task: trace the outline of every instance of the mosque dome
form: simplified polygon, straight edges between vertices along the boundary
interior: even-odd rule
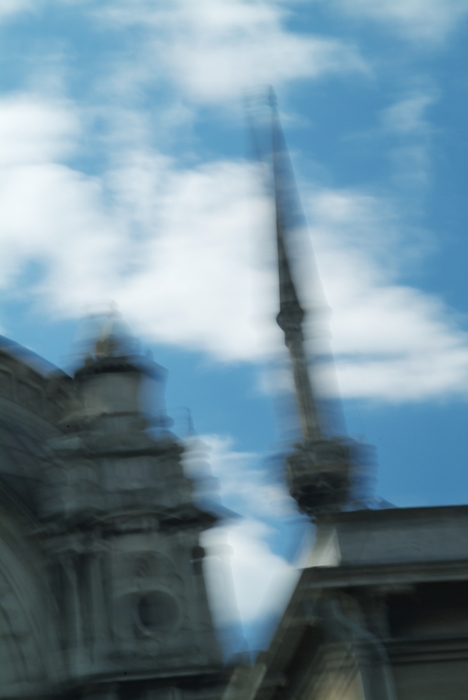
[[[38,491],[37,487],[42,480],[42,465],[47,456],[47,440],[61,435],[57,424],[61,417],[66,401],[66,387],[69,377],[55,367],[27,349],[3,337],[0,337],[0,479],[4,489],[8,490],[33,512],[37,511],[35,500]]]

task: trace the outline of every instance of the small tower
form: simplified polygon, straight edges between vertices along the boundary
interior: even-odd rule
[[[146,382],[161,384],[165,376],[161,367],[135,352],[130,338],[117,334],[112,323],[74,374],[72,397],[62,425],[65,434],[50,445],[54,456],[47,469],[47,485],[41,497],[42,513],[61,620],[61,643],[65,661],[64,686],[80,697],[133,698],[210,698],[221,681],[221,659],[208,605],[202,568],[203,552],[199,542],[201,532],[215,523],[216,517],[198,508],[192,500],[192,485],[183,472],[181,461],[183,447],[175,437],[163,430],[150,438],[151,418],[141,411],[141,392]],[[164,411],[161,405],[155,409],[160,419]]]
[[[276,220],[276,236],[278,263],[279,295],[280,310],[277,317],[277,322],[284,334],[286,345],[289,351],[303,441],[296,445],[294,452],[287,459],[287,480],[291,494],[297,502],[301,511],[314,516],[322,512],[340,509],[349,498],[351,482],[351,442],[336,438],[325,438],[321,423],[314,389],[309,373],[302,326],[305,313],[299,301],[292,273],[287,244],[287,207],[291,205],[291,182],[287,181],[285,170],[288,158],[273,94],[271,92],[273,178]]]

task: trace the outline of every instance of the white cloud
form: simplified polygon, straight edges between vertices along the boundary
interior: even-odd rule
[[[239,452],[234,449],[231,439],[217,435],[205,435],[198,438],[190,438],[186,443],[184,466],[186,474],[192,478],[198,495],[213,500],[220,496],[222,505],[242,516],[203,533],[203,543],[209,554],[205,561],[210,596],[216,621],[221,626],[241,620],[245,623],[281,615],[299,576],[299,567],[303,564],[305,551],[310,549],[311,528],[306,518],[299,515],[295,501],[289,495],[285,486],[263,454]],[[292,523],[295,534],[302,533],[302,542],[295,543],[296,561],[289,562],[271,551],[269,542],[283,542]],[[218,492],[213,487],[213,477],[219,486]],[[281,475],[285,467],[281,464]]]
[[[60,164],[42,163],[9,167],[0,172],[0,236],[3,252],[0,268],[0,285],[13,285],[28,262],[36,262],[43,266],[44,274],[36,291],[51,307],[73,315],[84,303],[108,296],[109,276],[120,269],[127,247],[122,247],[121,227],[117,219],[107,216],[102,203],[102,189],[98,182]],[[26,279],[23,289],[14,290],[27,296],[33,291]]]
[[[34,164],[59,160],[65,157],[74,149],[79,127],[79,122],[70,104],[63,100],[47,100],[38,95],[22,93],[5,96],[0,99],[0,133],[2,137],[2,147],[0,153],[0,167],[25,164],[29,166]]]
[[[418,90],[407,95],[386,109],[382,114],[382,120],[384,128],[390,132],[394,132],[401,135],[419,135],[424,134],[431,130],[428,122],[425,117],[425,110],[436,101],[436,96],[432,90]]]
[[[80,316],[86,304],[114,298],[137,332],[150,340],[201,350],[222,361],[253,361],[275,355],[283,345],[274,321],[276,298],[271,208],[260,189],[254,168],[241,162],[215,161],[190,169],[180,169],[173,161],[149,150],[118,153],[113,167],[99,176],[90,177],[60,162],[70,153],[80,132],[79,119],[71,104],[20,95],[0,102],[0,141],[9,143],[0,166],[0,238],[2,249],[0,284],[11,293],[41,299],[47,311],[65,317]],[[467,395],[468,387],[468,338],[440,299],[399,283],[405,249],[419,250],[422,238],[410,247],[404,217],[390,200],[357,191],[316,189],[305,200],[325,293],[333,310],[331,325],[340,386],[345,395],[387,400],[414,400],[453,394]],[[32,261],[42,266],[41,280],[32,286],[20,275]]]
[[[5,19],[13,15],[26,10],[31,10],[35,8],[35,3],[31,0],[0,0],[0,20]]]
[[[431,172],[431,161],[430,154],[431,138],[435,131],[426,115],[427,109],[436,101],[437,97],[435,90],[428,88],[415,90],[405,95],[381,113],[381,121],[383,131],[394,138],[396,145],[389,150],[389,157],[393,166],[393,182],[403,191],[408,192],[412,189],[413,197],[417,195],[418,188],[426,188]]]
[[[237,524],[208,530],[203,535],[203,544],[214,559],[207,558],[207,580],[210,597],[213,602],[216,621],[220,624],[238,621],[239,617],[244,623],[256,619],[260,620],[271,615],[280,615],[284,609],[297,582],[300,572],[296,565],[290,564],[280,557],[273,554],[264,540],[270,532],[270,528],[262,522],[254,520],[244,520]],[[232,604],[233,592],[237,600],[237,606]],[[230,580],[231,575],[235,590],[230,589]]]
[[[367,18],[381,23],[386,27],[392,27],[409,39],[420,41],[437,41],[444,40],[451,31],[456,28],[468,13],[468,0],[339,0],[339,5],[350,15]]]
[[[75,125],[71,111],[67,122],[62,105],[49,104],[46,118],[35,119],[35,103],[20,97],[0,103],[0,138],[8,138],[11,145],[4,163],[0,163],[0,236],[3,254],[0,263],[0,284],[11,286],[32,259],[42,265],[45,271],[35,291],[55,314],[80,316],[86,304],[113,297],[147,338],[207,350],[225,360],[254,359],[265,354],[264,335],[268,330],[264,323],[259,332],[252,320],[257,311],[254,301],[256,288],[261,294],[267,275],[254,253],[254,226],[264,227],[265,200],[255,182],[251,168],[242,163],[217,162],[194,169],[178,170],[170,160],[151,153],[133,153],[101,177],[89,177],[56,161],[68,151],[70,134],[64,125]],[[23,294],[31,294],[31,288],[24,285]]]
[[[392,401],[425,399],[446,394],[466,394],[468,387],[468,334],[460,329],[451,312],[440,299],[410,287],[398,284],[398,268],[396,256],[405,256],[405,239],[399,239],[398,232],[411,236],[397,214],[378,198],[351,191],[318,191],[309,201],[311,232],[317,254],[319,268],[333,313],[331,322],[333,350],[335,354],[340,388],[345,396],[383,399]]]
[[[187,451],[185,455],[186,472],[196,480],[202,476],[201,486],[203,490],[203,477],[212,474],[219,484],[219,496],[223,505],[244,517],[253,517],[274,520],[293,518],[298,518],[297,505],[287,491],[282,465],[279,474],[275,474],[271,463],[267,461],[265,455],[249,452],[241,452],[234,450],[232,438],[216,435],[205,435],[199,438],[187,441]],[[205,471],[207,463],[210,469]],[[212,486],[208,481],[208,489]]]
[[[100,9],[97,15],[109,25],[118,27],[136,25],[146,29],[141,52],[124,61],[124,66],[119,65],[115,79],[115,88],[121,90],[125,83],[131,90],[138,81],[167,80],[187,97],[196,101],[216,103],[233,97],[238,98],[246,89],[272,83],[278,86],[295,79],[315,77],[328,73],[343,73],[368,71],[366,65],[356,48],[335,39],[290,31],[285,27],[286,8],[289,4],[241,0],[200,0],[195,4],[190,0],[179,0],[164,6],[142,0],[114,0],[104,9]]]
[[[140,245],[141,261],[140,268],[125,280],[119,280],[118,298],[123,310],[129,310],[140,327],[146,326],[151,315],[151,328],[157,329],[155,338],[179,344],[188,343],[200,349],[210,346],[214,354],[220,358],[235,360],[260,358],[264,353],[266,336],[276,335],[265,323],[265,306],[268,302],[261,289],[270,279],[263,262],[255,253],[255,234],[265,230],[265,200],[255,183],[251,169],[244,164],[232,162],[216,162],[190,170],[163,169],[160,174],[161,190],[153,190],[152,226],[144,230],[152,236]],[[116,175],[124,183],[145,175],[137,162],[132,175],[122,168]],[[151,310],[140,302],[144,296],[157,300]],[[261,314],[255,302],[255,290],[261,294]],[[252,322],[256,315],[260,317],[260,328]],[[140,209],[138,205],[134,211],[138,218]]]

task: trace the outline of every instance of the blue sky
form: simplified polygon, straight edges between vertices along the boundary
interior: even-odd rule
[[[468,496],[467,441],[468,404],[467,195],[468,153],[467,0],[317,0],[313,1],[183,0],[0,0],[0,332],[64,367],[71,365],[82,318],[114,300],[137,336],[153,350],[155,360],[168,369],[167,406],[181,437],[187,432],[186,408],[190,407],[196,431],[211,452],[209,458],[224,504],[246,518],[210,536],[212,544],[226,537],[233,549],[232,566],[240,613],[252,638],[260,620],[274,618],[290,591],[306,527],[282,487],[280,457],[292,428],[287,406],[278,396],[288,383],[282,339],[274,323],[276,297],[271,203],[251,154],[243,104],[244,96],[274,85],[308,227],[301,286],[306,306],[314,305],[312,244],[329,313],[322,314],[310,330],[321,348],[332,346],[348,432],[378,448],[378,494],[397,505],[430,505],[466,502]],[[323,370],[316,382],[330,387]]]

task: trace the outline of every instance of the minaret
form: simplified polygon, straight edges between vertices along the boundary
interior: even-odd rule
[[[292,182],[288,181],[283,167],[287,154],[273,92],[271,90],[270,97],[272,113],[272,162],[275,208],[280,310],[276,321],[284,333],[285,343],[289,351],[302,434],[302,442],[296,445],[294,452],[288,457],[287,476],[289,489],[302,511],[312,516],[320,512],[338,509],[344,505],[349,497],[351,469],[350,442],[324,436],[314,386],[309,373],[302,326],[305,314],[298,297],[287,245],[288,226],[287,219],[287,206],[291,196]]]

